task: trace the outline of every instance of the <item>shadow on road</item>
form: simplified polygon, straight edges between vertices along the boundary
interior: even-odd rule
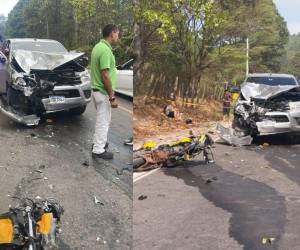
[[[287,178],[296,183],[300,185],[299,153],[300,147],[300,135],[285,135],[284,134],[280,135],[265,136],[256,138],[255,142],[258,146],[264,143],[268,143],[270,146],[264,148],[257,153],[262,154],[267,161],[268,161],[270,166],[274,169],[284,174]]]
[[[202,195],[216,206],[221,208],[231,213],[230,225],[229,232],[230,236],[237,240],[246,250],[261,249],[259,250],[270,249],[278,249],[277,243],[284,230],[286,219],[286,210],[284,197],[279,195],[274,189],[264,184],[224,170],[218,165],[211,166],[203,165],[200,163],[193,162],[185,164],[181,167],[170,169],[164,169],[164,173],[169,176],[175,177],[184,181],[189,186],[197,187]],[[275,244],[270,245],[262,245],[262,239],[264,236],[276,238]],[[202,211],[204,215],[207,212]]]

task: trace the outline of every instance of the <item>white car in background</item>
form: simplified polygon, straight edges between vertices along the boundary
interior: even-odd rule
[[[117,67],[117,73],[116,92],[130,97],[133,97],[133,66],[134,60],[132,59],[127,62]]]

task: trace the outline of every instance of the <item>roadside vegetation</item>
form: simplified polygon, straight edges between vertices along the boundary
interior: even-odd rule
[[[62,43],[70,50],[78,50],[86,52],[89,55],[93,47],[99,40],[101,36],[101,31],[104,26],[109,23],[116,23],[120,28],[122,38],[115,51],[117,59],[117,63],[121,64],[132,58],[132,41],[133,37],[132,32],[133,18],[131,6],[131,1],[127,0],[32,0],[20,0],[7,17],[5,36],[9,38],[22,38],[26,37],[35,38],[46,38],[58,40]],[[1,32],[1,18],[0,20],[0,34]]]
[[[239,84],[244,79],[246,71],[246,39],[249,38],[250,50],[249,58],[250,64],[250,72],[281,72],[282,62],[286,55],[285,47],[288,41],[289,35],[285,21],[279,14],[272,0],[258,0],[216,1],[206,0],[202,1],[194,0],[156,0],[152,1],[140,0],[134,0],[135,26],[135,50],[137,58],[136,69],[138,73],[135,82],[137,95],[152,95],[168,97],[171,90],[179,97],[194,102],[198,102],[202,99],[221,99],[225,86]]]

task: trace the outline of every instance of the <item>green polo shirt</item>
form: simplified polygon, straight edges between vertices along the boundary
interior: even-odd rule
[[[115,58],[113,54],[111,45],[105,40],[103,39],[97,44],[96,44],[92,51],[91,60],[91,83],[92,89],[97,89],[102,93],[106,95],[107,95],[104,85],[101,78],[101,71],[105,69],[109,69],[109,78],[111,82],[113,91],[115,91],[116,83],[116,71]]]

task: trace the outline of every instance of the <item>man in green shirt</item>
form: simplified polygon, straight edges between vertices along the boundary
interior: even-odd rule
[[[102,32],[103,38],[93,49],[91,57],[91,80],[92,94],[97,113],[92,155],[97,158],[108,159],[113,159],[113,153],[107,151],[108,145],[107,139],[109,127],[111,120],[111,108],[117,108],[118,106],[114,94],[116,86],[116,69],[115,58],[112,49],[112,45],[118,41],[119,37],[119,31],[116,25],[110,24],[105,26]]]

